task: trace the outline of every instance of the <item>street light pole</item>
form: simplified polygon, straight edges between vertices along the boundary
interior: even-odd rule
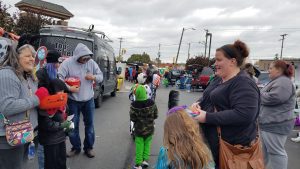
[[[161,53],[160,52],[161,44],[159,43],[158,56],[158,61],[157,59],[158,64],[158,68],[160,64],[160,57]]]
[[[188,43],[188,61],[190,57],[190,47],[191,43]]]
[[[205,29],[206,32],[205,37],[206,35],[205,46],[205,50],[204,57],[206,57],[207,43],[207,39],[208,29]]]
[[[283,45],[285,37],[287,34],[283,34],[279,36],[282,36],[281,42],[282,41],[281,51],[280,60],[282,60],[282,55],[283,49]]]
[[[119,53],[119,57],[121,57],[121,45],[123,41],[121,40],[123,40],[122,36],[121,38],[117,38],[120,39],[120,44]]]
[[[177,53],[176,58],[175,65],[177,65],[178,58],[181,45],[182,41],[183,34],[185,30],[185,28],[183,28],[182,31],[179,44]]]
[[[210,36],[209,51],[208,56],[208,61],[210,58],[211,45],[212,37],[212,33],[208,33],[208,36]]]
[[[184,31],[190,29],[195,30],[197,29],[191,28],[186,28],[188,29],[183,28],[182,31],[179,44],[177,53],[175,63],[176,66],[177,64],[178,58],[181,45],[184,32]]]

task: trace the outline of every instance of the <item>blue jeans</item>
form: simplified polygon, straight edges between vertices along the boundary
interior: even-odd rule
[[[44,147],[40,144],[39,143],[37,149],[37,153],[38,161],[39,169],[44,169]]]
[[[74,117],[72,121],[73,121],[75,126],[74,130],[69,133],[69,138],[72,145],[72,150],[81,151],[81,141],[79,133],[80,112],[82,112],[84,125],[85,125],[85,134],[84,145],[83,150],[86,151],[92,149],[94,144],[95,138],[94,125],[93,123],[95,107],[94,100],[93,98],[89,100],[84,102],[80,102],[69,99],[68,102],[69,110],[71,114],[74,114]]]

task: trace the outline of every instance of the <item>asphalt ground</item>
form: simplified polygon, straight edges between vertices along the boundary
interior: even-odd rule
[[[67,159],[67,164],[70,169],[131,169],[134,164],[135,144],[129,132],[129,108],[130,102],[128,98],[128,93],[131,84],[126,82],[126,85],[124,91],[118,92],[116,97],[105,96],[104,98],[103,105],[98,109],[96,109],[94,121],[96,137],[95,139],[94,150],[96,154],[96,157],[91,159],[87,157],[82,153],[77,156]],[[163,125],[166,115],[169,91],[174,88],[171,87],[167,88],[161,87],[157,92],[156,102],[159,112],[159,116],[155,123],[155,131],[152,144],[152,149],[149,162],[151,166],[148,168],[153,168],[155,164],[160,147],[162,145],[163,131]],[[289,158],[289,169],[300,169],[300,164],[299,160],[300,154],[300,143],[295,143],[290,141],[290,137],[296,136],[296,133],[300,128],[297,127],[289,137],[286,143],[286,148]],[[186,104],[189,105],[202,96],[202,90],[192,92],[180,91],[180,105]],[[38,169],[37,158],[36,158],[26,163],[25,169]],[[84,129],[81,117],[80,132],[81,138],[83,143]],[[70,144],[67,139],[67,150],[70,151]]]

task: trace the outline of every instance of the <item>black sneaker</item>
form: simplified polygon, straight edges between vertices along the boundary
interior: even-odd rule
[[[90,158],[96,157],[95,156],[95,154],[93,150],[91,149],[85,151],[85,155]]]
[[[72,149],[70,152],[66,153],[66,157],[69,157],[67,158],[72,157],[73,157],[79,154],[80,154],[80,150],[78,150]]]

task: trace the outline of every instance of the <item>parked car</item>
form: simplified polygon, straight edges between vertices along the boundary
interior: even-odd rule
[[[45,26],[39,31],[40,37],[40,41],[39,46],[45,46],[49,49],[56,50],[64,56],[72,56],[74,50],[78,43],[82,43],[86,45],[93,53],[93,60],[97,63],[103,74],[103,82],[98,84],[94,83],[94,91],[95,107],[97,108],[101,106],[103,95],[109,94],[112,96],[116,96],[117,86],[117,73],[116,62],[114,53],[113,49],[109,43],[108,44],[109,40],[103,32],[79,28],[63,26],[59,25],[55,25],[51,26]]]
[[[270,81],[269,74],[269,72],[265,71],[261,71],[259,76],[258,77],[258,83],[257,84],[260,89],[267,85]]]
[[[195,78],[192,79],[192,81],[191,85],[193,89],[195,88],[199,88],[201,87],[202,89],[206,89],[207,86],[211,75],[215,74],[214,73],[213,69],[209,67],[204,67],[201,72],[199,76]]]

